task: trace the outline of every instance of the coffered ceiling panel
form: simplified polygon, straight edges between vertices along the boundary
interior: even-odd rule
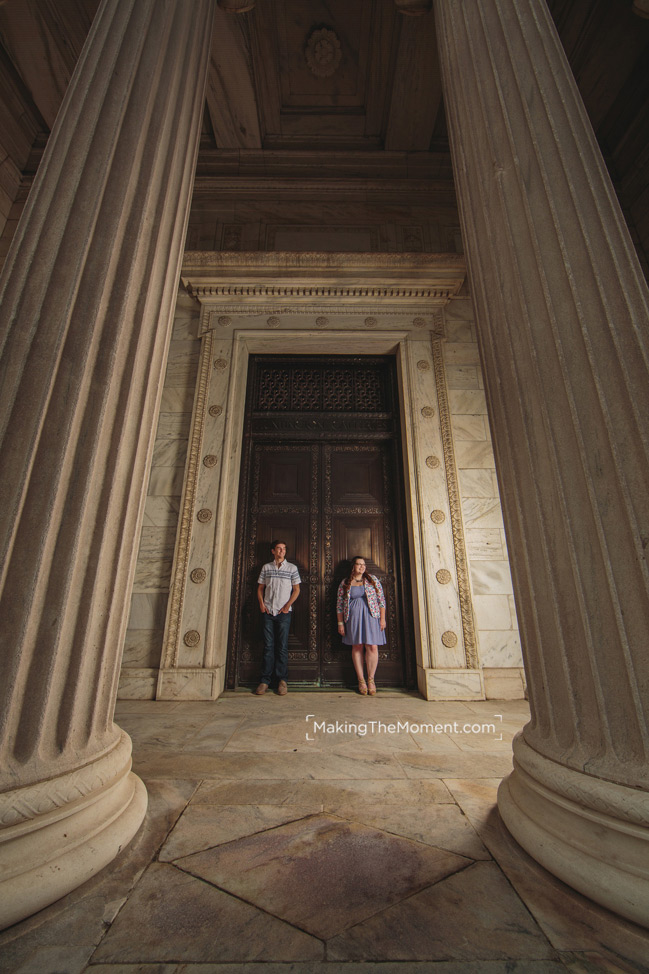
[[[259,3],[249,15],[251,50],[263,145],[268,148],[323,145],[351,148],[376,148],[382,143],[392,71],[396,56],[401,18],[391,0],[367,0],[351,3],[346,0],[269,0]]]

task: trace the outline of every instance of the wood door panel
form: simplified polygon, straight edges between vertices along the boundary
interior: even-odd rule
[[[407,611],[404,596],[408,560],[401,540],[406,526],[399,522],[401,473],[394,365],[387,359],[351,359],[340,355],[334,362],[306,357],[252,357],[250,366],[245,425],[231,637],[232,644],[227,686],[256,685],[259,679],[263,644],[256,590],[260,566],[271,559],[270,542],[277,538],[287,543],[287,557],[301,572],[301,592],[293,610],[289,643],[289,683],[308,686],[351,686],[356,683],[349,648],[342,645],[337,629],[335,606],[338,583],[349,570],[349,557],[363,555],[369,571],[379,577],[387,597],[387,644],[379,649],[378,685],[402,686],[413,681]]]
[[[353,452],[333,451],[331,458],[331,499],[333,505],[368,506],[383,506],[383,467],[381,453],[376,447],[370,450],[359,448]]]
[[[260,446],[258,455],[260,488],[259,505],[303,505],[308,507],[310,503],[311,457],[310,451],[287,450],[281,453]]]

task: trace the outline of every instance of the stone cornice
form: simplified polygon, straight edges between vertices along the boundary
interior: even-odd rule
[[[248,175],[196,175],[192,199],[213,199],[225,194],[228,198],[267,199],[271,196],[288,196],[292,199],[319,199],[326,197],[359,199],[359,193],[364,200],[392,198],[424,200],[430,203],[446,202],[450,206],[456,207],[456,195],[452,180],[412,178],[395,179],[379,178],[292,177]]]
[[[442,305],[459,293],[465,278],[465,263],[463,255],[451,254],[326,253],[238,252],[194,252],[185,253],[182,274],[183,285],[204,304],[245,304],[249,307],[274,301],[317,302],[324,305],[336,302],[381,302],[386,300],[406,305],[432,301]]]

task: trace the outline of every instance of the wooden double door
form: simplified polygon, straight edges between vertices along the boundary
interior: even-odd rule
[[[377,684],[400,687],[414,682],[409,651],[408,582],[398,418],[392,360],[258,356],[251,362],[244,440],[228,678],[229,687],[257,684],[261,666],[261,618],[256,593],[260,565],[271,560],[270,543],[274,538],[287,542],[287,560],[298,565],[301,578],[300,596],[293,608],[289,645],[289,683],[317,687],[353,685],[354,676],[349,647],[343,646],[337,631],[335,608],[338,583],[349,571],[349,558],[362,554],[370,572],[380,577],[387,599],[387,644],[381,648]]]

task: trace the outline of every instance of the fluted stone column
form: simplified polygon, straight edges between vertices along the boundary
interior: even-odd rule
[[[474,298],[533,717],[514,744],[515,770],[498,792],[501,816],[518,842],[549,870],[591,898],[637,922],[647,924],[649,916],[649,772],[648,752],[649,620],[647,548],[649,544],[649,352],[648,345],[649,297],[637,258],[571,72],[543,0],[437,0],[436,16],[448,119],[470,280]]]
[[[147,809],[145,787],[130,771],[130,741],[112,719],[147,472],[161,388],[195,166],[211,32],[212,0],[104,0],[66,95],[0,281],[0,382],[1,574],[0,609],[4,649],[0,701],[0,896],[2,925],[8,925],[52,902],[102,868],[134,835]]]

